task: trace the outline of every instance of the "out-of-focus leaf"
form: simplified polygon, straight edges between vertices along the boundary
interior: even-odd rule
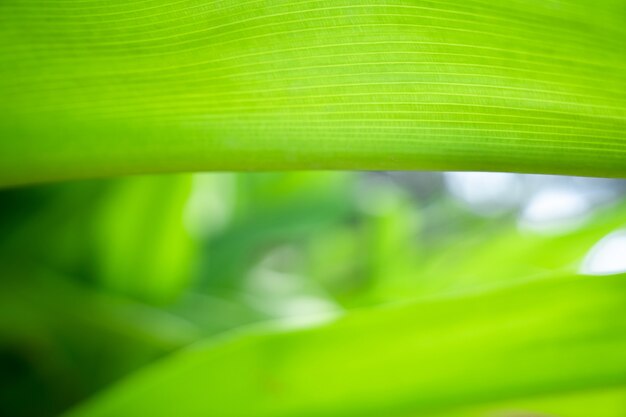
[[[626,382],[626,275],[599,278],[581,277],[555,278],[464,297],[436,299],[415,304],[355,312],[336,322],[322,327],[292,332],[258,332],[238,334],[184,351],[130,378],[69,414],[73,417],[198,416],[242,417],[389,416],[432,413],[460,407],[519,400],[530,397],[612,387]]]
[[[408,285],[412,289],[419,278],[416,274],[422,261],[417,239],[421,224],[420,214],[414,200],[409,197],[406,191],[389,182],[367,176],[356,183],[352,214],[340,227],[313,236],[308,249],[309,270],[307,272],[313,280],[317,281],[347,307],[353,307],[366,304],[376,304],[394,297]]]
[[[195,242],[185,227],[184,220],[185,208],[191,194],[191,176],[130,177],[113,183],[93,218],[95,255],[102,287],[152,302],[165,302],[174,300],[188,284],[191,278],[195,248]]]
[[[231,292],[236,289],[241,281],[246,279],[246,274],[263,255],[277,246],[304,241],[332,228],[349,215],[351,203],[350,198],[352,174],[297,172],[293,173],[238,174],[232,219],[226,227],[206,242],[205,249],[209,254],[203,259],[204,273],[199,280],[203,288],[213,294],[224,292]]]
[[[211,170],[291,169],[298,168],[497,170],[625,177],[626,129],[626,7],[623,0],[533,0],[496,3],[485,0],[340,0],[274,1],[188,0],[165,2],[157,0],[66,1],[2,0],[0,10],[0,185],[130,173]]]
[[[18,415],[51,416],[134,370],[176,349],[195,341],[199,334],[199,330],[185,320],[143,304],[91,290],[41,269],[26,265],[27,259],[19,258],[10,263],[2,262],[0,281],[0,367],[3,373],[0,382],[0,415]],[[31,395],[38,395],[37,401],[33,401]]]
[[[13,259],[17,257],[29,257],[30,265],[42,263],[61,272],[75,274],[87,262],[88,248],[85,243],[89,236],[89,225],[90,217],[99,202],[108,181],[84,181],[44,186],[3,190],[0,194],[0,205],[2,212],[0,216],[0,258]]]

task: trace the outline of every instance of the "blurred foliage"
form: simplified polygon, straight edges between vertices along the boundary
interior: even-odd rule
[[[575,275],[588,251],[604,236],[626,224],[622,181],[610,182],[613,197],[591,205],[581,220],[568,229],[546,232],[524,229],[519,213],[537,191],[531,188],[518,204],[488,215],[455,196],[440,173],[301,173],[209,174],[125,178],[2,190],[0,194],[0,339],[0,416],[55,416],[93,396],[81,415],[171,415],[167,401],[186,403],[180,415],[261,415],[329,415],[374,415],[405,416],[446,409],[450,416],[515,416],[504,411],[527,410],[576,417],[591,409],[594,416],[618,416],[626,412],[621,384],[626,384],[620,320],[624,291],[621,275],[607,280],[551,277]],[[274,390],[294,389],[288,400],[273,397]],[[258,371],[267,376],[270,386],[256,387]],[[166,355],[166,360],[126,378]],[[169,393],[165,396],[143,395],[156,389]],[[209,342],[180,350],[201,339]],[[586,188],[599,189],[599,183],[591,181]],[[424,339],[433,346],[419,347]],[[464,332],[475,332],[470,341]]]

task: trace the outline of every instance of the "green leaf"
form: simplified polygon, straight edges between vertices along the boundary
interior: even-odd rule
[[[94,210],[93,231],[95,252],[99,273],[97,277],[102,287],[155,304],[164,304],[174,301],[188,285],[193,267],[196,253],[196,244],[184,226],[184,209],[191,193],[192,183],[192,176],[132,177],[112,183],[100,206]]]
[[[499,3],[483,0],[258,1],[152,0],[70,1],[3,0],[0,5],[0,185],[134,173],[202,170],[325,169],[397,169],[494,170],[626,177],[626,49],[626,6],[623,0],[530,0]]]
[[[197,340],[200,333],[198,328],[185,320],[144,304],[103,292],[99,292],[35,265],[36,261],[32,258],[18,256],[11,260],[0,259],[0,356],[3,372],[0,381],[0,414],[20,416],[24,415],[53,416],[129,373],[172,351]],[[37,395],[37,401],[32,401],[32,395]]]
[[[335,322],[321,327],[289,332],[248,332],[226,336],[220,341],[199,345],[181,352],[133,376],[68,415],[73,417],[198,416],[242,417],[391,416],[421,415],[466,407],[583,391],[605,389],[626,384],[626,275],[605,277],[567,277],[537,281],[486,293],[422,301],[414,304],[354,312]]]

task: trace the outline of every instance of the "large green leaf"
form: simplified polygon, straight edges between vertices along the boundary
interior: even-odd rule
[[[626,4],[621,0],[518,0],[496,3],[485,0],[275,0],[271,1],[141,0],[78,1],[2,0],[0,10],[0,185],[72,178],[144,172],[313,168],[503,170],[625,177],[626,126]]]
[[[537,281],[487,293],[424,301],[414,304],[350,313],[347,317],[321,327],[291,332],[256,332],[231,335],[219,341],[190,348],[128,379],[70,414],[74,417],[203,416],[235,417],[394,416],[421,415],[469,406],[519,400],[535,396],[564,395],[569,392],[604,389],[626,384],[626,275],[606,277],[570,277]],[[610,403],[605,403],[604,415],[611,415]],[[580,415],[566,412],[563,417]]]

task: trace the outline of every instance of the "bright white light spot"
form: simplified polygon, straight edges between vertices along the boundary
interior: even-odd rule
[[[302,281],[302,277],[296,274],[285,273],[276,271],[262,267],[256,267],[250,273],[247,282],[247,290],[255,294],[260,294],[266,297],[287,297],[300,291],[303,285]]]
[[[585,194],[569,188],[548,188],[534,195],[527,203],[520,217],[520,227],[538,232],[557,233],[565,232],[580,226],[588,217],[591,209],[591,205]]]
[[[532,198],[526,206],[523,213],[524,219],[531,222],[551,222],[566,218],[576,217],[585,213],[589,206],[586,200],[579,193],[568,190],[556,190],[555,189],[542,191]]]
[[[626,272],[626,230],[620,230],[610,234],[602,239],[588,252],[583,261],[580,272],[589,275],[606,275]]]
[[[304,276],[298,273],[298,265],[301,261],[301,255],[295,247],[289,246],[283,246],[276,248],[265,256],[256,267],[251,270],[247,278],[245,297],[248,303],[268,315],[280,320],[282,325],[292,327],[306,326],[324,322],[337,316],[341,312],[341,308],[324,294],[325,293]]]
[[[227,225],[231,217],[235,200],[235,191],[234,176],[231,174],[195,174],[193,180],[193,186],[191,195],[185,208],[184,220],[185,226],[189,234],[198,238],[204,238],[220,230]]]
[[[444,178],[448,189],[452,195],[464,203],[471,209],[479,214],[487,216],[491,216],[503,213],[515,207],[521,199],[523,194],[523,189],[521,180],[519,174],[503,173],[473,172],[450,172],[445,174]]]
[[[323,317],[332,312],[336,312],[338,309],[336,305],[328,300],[312,296],[298,296],[286,300],[280,307],[280,315],[288,318],[303,317]]]

